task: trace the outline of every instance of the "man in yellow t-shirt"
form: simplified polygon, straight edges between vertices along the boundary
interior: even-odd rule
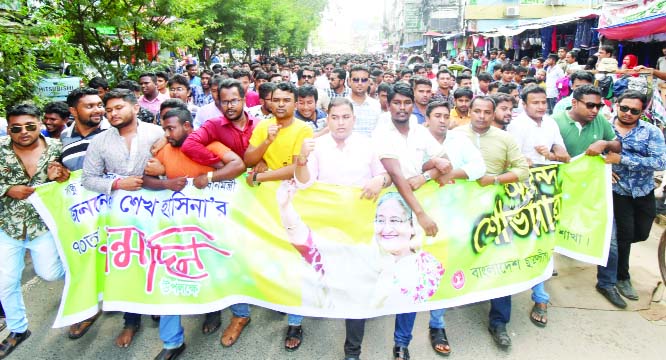
[[[272,95],[272,102],[274,118],[265,120],[259,123],[255,128],[249,142],[249,146],[244,155],[244,161],[247,167],[254,167],[263,160],[268,169],[264,172],[260,165],[248,174],[248,183],[253,186],[265,181],[286,180],[293,178],[295,167],[294,158],[298,156],[304,139],[313,137],[313,129],[302,121],[294,118],[296,99],[296,87],[292,84],[285,81],[277,85]],[[308,159],[302,159],[303,163]]]

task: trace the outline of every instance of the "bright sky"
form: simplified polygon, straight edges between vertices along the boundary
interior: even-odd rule
[[[377,41],[383,15],[384,0],[329,0],[328,10],[324,12],[318,33],[313,38],[313,50],[324,52],[360,52],[365,50],[367,46],[373,46]]]

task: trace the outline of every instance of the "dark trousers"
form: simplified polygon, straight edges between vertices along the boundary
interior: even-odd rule
[[[345,322],[346,332],[346,336],[344,346],[344,350],[345,356],[350,357],[359,357],[361,352],[361,347],[364,335],[365,319],[346,319]]]
[[[617,274],[617,281],[630,279],[629,270],[629,261],[631,244],[635,242],[643,241],[648,238],[654,220],[656,215],[656,207],[654,193],[650,192],[647,196],[634,198],[630,196],[626,196],[613,193],[614,214],[617,231],[618,259]]]
[[[126,312],[125,314],[124,312],[124,325],[125,327],[129,326],[140,327],[141,321],[141,316],[140,314],[130,313]]]
[[[510,321],[511,309],[511,296],[502,297],[489,300],[491,305],[489,316],[489,327],[494,328],[501,324],[506,324]]]

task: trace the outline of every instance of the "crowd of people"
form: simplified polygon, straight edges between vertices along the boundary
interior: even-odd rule
[[[598,268],[596,290],[620,309],[639,297],[631,283],[629,262],[631,243],[647,239],[655,214],[653,172],[666,169],[664,133],[644,116],[650,98],[642,91],[628,90],[608,101],[590,67],[574,66],[566,50],[533,63],[525,58],[516,66],[495,50],[487,63],[475,62],[473,68],[452,72],[445,63],[434,70],[430,63],[392,70],[382,57],[364,56],[308,57],[300,60],[277,62],[246,62],[203,69],[189,63],[181,74],[164,71],[142,73],[137,79],[122,80],[112,88],[103,78],[93,78],[87,86],[72,91],[65,102],[51,102],[42,109],[30,104],[18,104],[6,110],[7,136],[0,137],[0,211],[0,298],[10,334],[0,345],[0,360],[6,357],[30,335],[21,289],[25,250],[30,250],[36,273],[48,281],[63,278],[65,270],[59,259],[52,235],[28,199],[36,186],[51,181],[66,182],[71,171],[81,170],[84,188],[109,195],[116,190],[182,190],[190,177],[197,188],[205,188],[209,183],[237,178],[251,167],[244,179],[251,186],[282,180],[290,193],[318,182],[359,187],[365,200],[376,201],[382,189],[394,185],[396,190],[380,200],[374,226],[377,236],[386,240],[380,250],[399,259],[419,251],[407,242],[390,241],[405,235],[407,239],[416,223],[431,237],[441,231],[413,193],[431,180],[444,186],[456,181],[476,181],[480,186],[501,185],[528,179],[530,166],[568,161],[577,155],[603,156],[613,169],[614,222],[608,264]],[[318,249],[303,236],[306,227],[293,213],[287,195],[281,203],[282,221],[296,249],[315,271],[323,271]],[[180,316],[155,316],[164,348],[155,359],[176,359],[186,348]],[[511,312],[511,296],[492,299],[487,328],[496,344],[505,350],[512,344],[507,328]],[[395,359],[408,359],[416,313],[396,314],[393,355]],[[445,309],[430,310],[429,337],[434,352],[446,356],[452,351],[445,328]],[[250,321],[251,309],[248,304],[231,305],[232,318],[219,340],[224,347],[232,346]],[[346,319],[345,359],[359,359],[365,324],[363,319]],[[547,326],[549,295],[543,282],[533,287],[530,321],[539,327]],[[284,348],[289,351],[297,350],[303,340],[303,315],[288,314]],[[125,313],[123,326],[115,342],[118,347],[129,347],[141,326],[141,314]],[[221,311],[206,314],[201,329],[205,335],[221,328]],[[71,326],[68,336],[74,340],[85,335],[100,314]],[[600,47],[599,59],[612,56],[613,48]],[[567,77],[570,94],[560,93],[561,79]],[[644,68],[660,79],[666,80],[666,71]],[[627,67],[637,65],[628,58]]]

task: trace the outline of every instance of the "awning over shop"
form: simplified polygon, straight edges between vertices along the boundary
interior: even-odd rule
[[[444,35],[444,34],[437,32],[433,31],[429,31],[425,33],[423,33],[423,36],[425,36],[440,37]]]
[[[424,46],[426,45],[426,40],[424,39],[420,39],[410,42],[406,43],[401,46],[401,48],[408,48]]]
[[[600,11],[592,9],[585,9],[577,12],[564,15],[550,17],[539,19],[534,19],[534,21],[514,26],[508,26],[499,28],[486,32],[481,33],[479,34],[485,37],[512,36],[517,35],[528,30],[534,30],[567,23],[575,22],[581,19],[596,17],[600,16]]]
[[[613,25],[596,29],[602,35],[609,39],[618,40],[626,40],[644,37],[657,34],[666,33],[666,13],[662,13],[646,17]]]

